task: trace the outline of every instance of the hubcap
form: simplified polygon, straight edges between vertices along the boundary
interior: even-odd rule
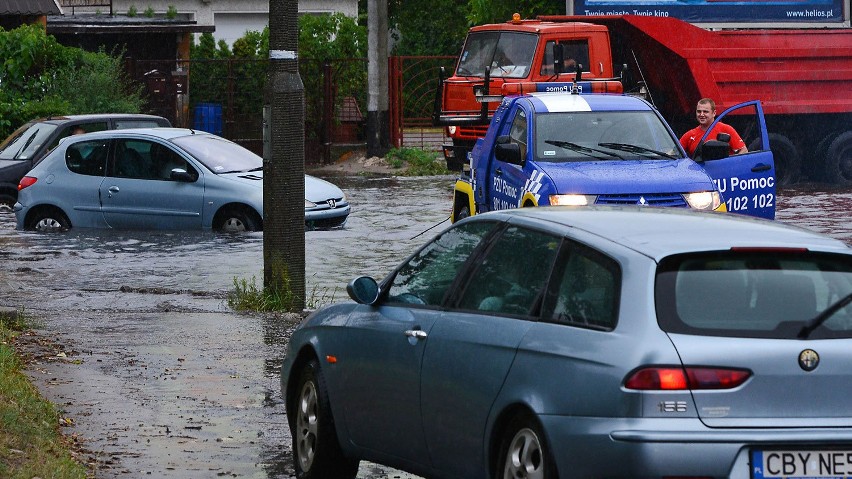
[[[223,225],[223,230],[227,232],[242,232],[246,231],[246,227],[244,223],[238,218],[228,218]]]
[[[316,452],[318,424],[317,421],[317,393],[313,382],[308,381],[303,387],[299,399],[296,421],[296,437],[292,439],[296,442],[299,464],[302,471],[309,471],[312,465]]]
[[[37,231],[58,231],[62,230],[62,226],[60,222],[53,218],[43,218],[37,222],[34,229]]]
[[[504,479],[544,479],[544,474],[543,453],[541,449],[541,444],[535,432],[528,428],[522,428],[515,436],[512,440],[507,452],[507,457],[505,458]]]

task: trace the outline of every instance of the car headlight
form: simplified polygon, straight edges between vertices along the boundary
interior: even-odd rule
[[[592,205],[596,202],[597,196],[595,195],[567,194],[561,195],[549,195],[549,204],[552,206],[583,206]]]
[[[306,199],[305,200],[305,208],[311,208],[316,207],[316,204]]]
[[[691,208],[702,210],[714,210],[721,205],[721,198],[719,192],[715,191],[704,191],[702,192],[690,193],[684,194],[684,199]]]

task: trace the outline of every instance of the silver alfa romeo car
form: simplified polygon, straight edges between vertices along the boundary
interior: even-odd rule
[[[165,229],[213,229],[227,231],[254,231],[263,229],[263,159],[237,144],[215,135],[195,130],[171,128],[145,129],[104,131],[67,137],[41,162],[20,180],[18,200],[14,207],[18,228],[45,231],[75,228]],[[343,192],[333,183],[305,174],[305,220],[307,228],[329,228],[345,225],[351,207]]]
[[[356,278],[347,289],[354,302],[329,305],[306,318],[289,340],[281,373],[297,478],[353,478],[362,459],[432,478],[738,478],[749,479],[851,477],[852,461],[852,249],[840,241],[782,223],[723,214],[652,208],[588,208],[550,207],[487,213],[460,221],[423,246],[380,282],[368,277]]]

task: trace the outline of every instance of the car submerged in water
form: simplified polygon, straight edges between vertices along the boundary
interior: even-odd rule
[[[31,120],[20,127],[0,143],[0,205],[14,206],[17,196],[17,187],[21,178],[44,158],[64,138],[75,134],[118,129],[170,127],[170,122],[164,117],[142,114],[105,113],[95,114],[56,116]]]
[[[18,200],[14,207],[18,229],[45,231],[78,228],[158,229],[211,229],[236,232],[263,230],[263,159],[235,143],[212,134],[190,129],[154,128],[108,131],[72,136],[63,141],[20,181]],[[338,187],[324,180],[305,175],[305,219],[307,228],[328,228],[344,226],[350,211],[345,195]]]
[[[433,478],[738,478],[742,479],[848,477],[852,471],[852,271],[852,249],[838,240],[769,220],[675,208],[554,206],[484,213],[458,222],[422,247],[378,283],[368,276],[353,280],[347,289],[354,302],[330,305],[309,315],[290,337],[281,370],[281,386],[291,432],[296,478],[353,479],[363,459]]]

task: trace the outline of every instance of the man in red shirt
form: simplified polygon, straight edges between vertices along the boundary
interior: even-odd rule
[[[691,158],[707,130],[714,121],[716,114],[715,102],[709,98],[703,98],[697,102],[696,117],[699,124],[697,127],[687,132],[680,138],[680,142]],[[727,124],[720,122],[715,125],[707,139],[714,141],[719,133],[726,133],[730,135],[730,154],[740,154],[748,152],[746,145],[734,128]]]

